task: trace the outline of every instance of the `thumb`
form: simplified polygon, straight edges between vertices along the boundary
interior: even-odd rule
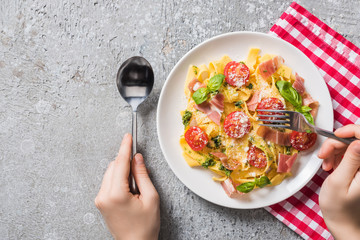
[[[134,158],[135,159],[133,167],[133,174],[141,195],[146,199],[153,198],[153,197],[158,195],[156,190],[152,183],[145,165],[144,162],[143,156],[141,154],[137,153]]]
[[[346,151],[344,156],[338,167],[334,170],[333,174],[335,179],[341,180],[342,184],[344,184],[348,187],[351,183],[355,175],[358,171],[360,166],[360,141],[358,140],[355,141],[351,143]]]

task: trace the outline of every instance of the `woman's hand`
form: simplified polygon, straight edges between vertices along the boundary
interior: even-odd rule
[[[134,195],[130,192],[128,178],[130,169],[130,165],[132,138],[130,134],[126,134],[123,139],[117,158],[109,164],[108,168],[104,175],[102,184],[98,194],[95,200],[95,206],[99,209],[105,220],[110,231],[115,239],[133,239],[139,240],[158,239],[160,223],[159,196],[149,177],[141,154],[136,154],[132,166],[132,172],[141,194]]]
[[[360,140],[355,141],[348,146],[332,139],[327,139],[322,146],[319,152],[319,158],[324,159],[323,164],[323,169],[327,171],[331,169],[335,169],[324,182],[320,192],[319,201],[325,222],[335,239],[360,239],[360,174],[359,170],[360,164]],[[360,126],[356,125],[348,125],[335,131],[335,135],[339,137],[355,137],[360,139]]]

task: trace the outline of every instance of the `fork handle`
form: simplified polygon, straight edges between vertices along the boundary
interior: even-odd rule
[[[319,134],[327,137],[330,138],[337,140],[346,144],[349,145],[354,141],[360,139],[354,138],[356,137],[346,138],[340,138],[336,136],[335,135],[334,133],[320,128],[316,128],[316,133],[318,133]]]

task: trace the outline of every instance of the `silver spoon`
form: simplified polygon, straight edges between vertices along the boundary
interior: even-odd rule
[[[132,134],[133,138],[132,151],[132,156],[136,155],[137,149],[137,108],[147,97],[150,93],[153,87],[154,81],[154,76],[152,68],[149,62],[143,57],[136,56],[128,59],[120,66],[117,76],[116,81],[119,92],[123,99],[131,106],[133,111],[132,118]],[[138,188],[130,170],[129,183],[130,191],[135,194],[139,192]]]

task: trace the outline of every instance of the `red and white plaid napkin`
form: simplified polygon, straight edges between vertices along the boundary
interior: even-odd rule
[[[360,49],[324,23],[294,1],[270,30],[269,34],[280,38],[288,42],[296,47],[300,50],[317,66],[327,85],[331,96],[334,110],[335,129],[350,123],[360,124]],[[264,208],[305,239],[333,239],[324,222],[318,202],[318,197],[321,186],[328,173],[320,169],[311,181],[302,189],[291,197],[277,204]]]

